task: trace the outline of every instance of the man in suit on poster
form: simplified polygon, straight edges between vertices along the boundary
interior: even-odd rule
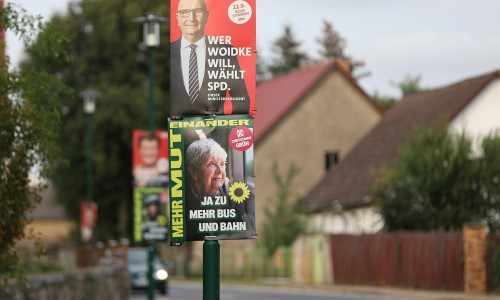
[[[244,73],[241,69],[236,55],[223,55],[230,52],[233,46],[225,44],[215,43],[206,36],[204,30],[208,20],[209,14],[204,0],[180,0],[176,16],[182,35],[179,39],[171,43],[171,116],[218,114],[224,114],[224,104],[227,92],[229,92],[233,114],[249,114],[250,101],[244,79]],[[209,73],[224,72],[223,76],[211,76],[217,78],[209,78]],[[224,64],[229,67],[224,68]]]

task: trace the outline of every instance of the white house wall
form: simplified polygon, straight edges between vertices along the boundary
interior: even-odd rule
[[[450,125],[450,129],[456,132],[462,132],[464,131],[472,137],[474,142],[474,148],[476,151],[480,149],[481,139],[486,136],[500,130],[500,79],[497,78],[492,81],[470,104],[457,115]]]
[[[363,234],[379,232],[382,228],[383,224],[381,216],[374,207],[365,207],[351,210],[336,212],[327,212],[317,213],[311,216],[309,223],[309,229],[313,232],[319,232],[329,234],[345,233],[346,234]]]

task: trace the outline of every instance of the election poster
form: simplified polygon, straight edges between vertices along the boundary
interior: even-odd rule
[[[96,223],[98,216],[98,205],[94,202],[80,202],[80,219],[81,237],[83,242],[88,242],[92,240]]]
[[[256,25],[256,0],[171,0],[171,72],[170,76],[171,102],[171,119],[179,119],[185,116],[205,115],[255,114],[255,107],[256,41],[255,37]]]
[[[252,239],[256,238],[255,219],[254,171],[253,140],[253,122],[251,114],[238,116],[211,116],[187,117],[181,120],[169,120],[170,193],[170,241],[172,245],[179,245],[185,241],[203,241],[208,235],[222,240],[231,239]]]
[[[168,186],[169,182],[168,143],[168,131],[156,131],[134,130],[133,135],[133,149],[132,168],[134,184],[133,199],[133,231],[134,241],[139,242],[144,240],[165,241],[168,237],[168,209],[169,195]]]
[[[166,241],[168,237],[168,222],[167,218],[168,212],[168,194],[164,188],[158,187],[134,187],[133,198],[134,219],[133,220],[133,231],[134,241],[139,242],[144,240],[147,241]]]

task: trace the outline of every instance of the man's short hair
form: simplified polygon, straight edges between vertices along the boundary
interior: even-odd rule
[[[205,0],[201,0],[202,6],[202,7],[206,12],[207,10],[207,9],[206,5]],[[182,0],[180,0],[178,5],[180,5],[180,4]]]
[[[152,131],[144,131],[140,136],[137,143],[137,146],[140,147],[142,141],[145,140],[153,140],[157,141],[159,148],[161,144],[160,138],[156,135],[156,133]]]
[[[186,157],[187,167],[192,166],[195,170],[199,170],[201,165],[204,160],[206,155],[209,154],[213,155],[218,158],[225,160],[227,159],[227,154],[225,150],[215,141],[210,138],[208,139],[203,139],[197,140],[189,145],[186,151]]]

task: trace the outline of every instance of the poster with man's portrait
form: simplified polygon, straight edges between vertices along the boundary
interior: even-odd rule
[[[83,242],[88,242],[92,240],[94,234],[94,230],[98,216],[98,205],[94,202],[80,202],[80,219],[81,237]]]
[[[134,130],[133,135],[133,151],[132,166],[134,190],[133,199],[133,231],[134,241],[150,240],[163,241],[168,238],[168,225],[167,223],[169,194],[168,189],[169,180],[168,175],[169,171],[168,154],[168,131],[156,131]]]
[[[215,116],[193,117],[169,121],[169,132],[170,142],[169,146],[170,168],[170,240],[173,245],[178,245],[185,241],[203,241],[208,235],[220,239],[252,239],[256,238],[255,221],[254,167],[253,144],[253,131],[252,116],[248,115],[240,116]]]
[[[173,120],[184,116],[205,115],[254,114],[255,110],[256,40],[255,36],[256,28],[256,0],[171,0],[171,95],[171,116]]]

